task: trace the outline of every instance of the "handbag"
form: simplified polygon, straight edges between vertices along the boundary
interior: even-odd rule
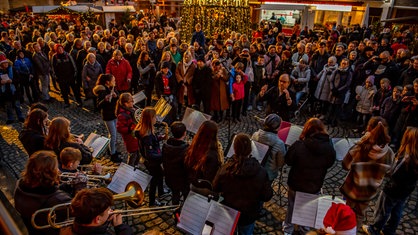
[[[251,61],[250,59],[247,64],[247,66],[245,70],[245,73],[248,77],[248,82],[254,82],[254,74]]]

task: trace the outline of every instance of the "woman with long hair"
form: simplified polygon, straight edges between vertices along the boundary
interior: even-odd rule
[[[372,235],[381,233],[382,230],[384,234],[396,234],[396,230],[399,224],[406,201],[410,194],[414,191],[418,177],[418,128],[408,126],[403,136],[402,142],[396,157],[396,162],[390,173],[390,177],[388,182],[380,193],[379,198],[376,204],[375,218],[373,224],[369,226],[363,226],[363,231]]]
[[[379,116],[375,116],[370,119],[367,128],[368,132],[348,151],[342,162],[343,169],[350,170],[340,190],[346,199],[346,204],[350,206],[356,214],[357,220],[357,229],[360,229],[365,215],[365,211],[367,208],[370,201],[377,195],[377,191],[381,184],[385,175],[391,168],[394,158],[394,154],[392,150],[388,145],[390,142],[390,137],[388,133],[386,120]]]
[[[33,213],[37,210],[54,206],[58,204],[71,201],[70,195],[58,189],[59,179],[59,174],[57,156],[51,151],[38,151],[31,155],[26,165],[25,169],[22,173],[22,177],[16,182],[16,189],[14,193],[15,208],[20,214],[30,235],[40,235],[47,234],[56,235],[60,234],[60,230],[51,228],[45,229],[35,229],[32,225],[31,220]],[[35,220],[36,224],[45,224],[47,220],[45,213],[44,216],[39,217]]]
[[[76,138],[70,134],[70,121],[63,117],[55,117],[51,122],[49,128],[48,134],[45,139],[45,148],[48,149],[53,150],[58,157],[62,150],[67,147],[72,147],[80,150],[82,154],[82,159],[79,164],[90,164],[92,160],[92,153],[88,147],[84,145],[80,138]]]
[[[171,55],[170,51],[164,51],[162,54],[161,61],[159,61],[158,68],[159,71],[164,63],[165,62],[169,62],[170,66],[169,68],[173,75],[174,74],[176,73],[176,67],[177,67],[174,61],[172,56]]]
[[[109,133],[110,137],[110,146],[111,161],[119,163],[123,160],[119,156],[120,152],[117,152],[116,145],[117,132],[116,125],[117,118],[116,115],[116,105],[118,98],[118,94],[115,87],[116,83],[115,77],[111,74],[101,74],[98,78],[96,85],[93,90],[93,92],[97,98],[97,107],[101,114],[102,118]]]
[[[156,135],[154,126],[156,123],[156,112],[154,108],[150,107],[146,107],[142,112],[138,124],[135,129],[135,136],[139,139],[141,155],[146,159],[144,163],[152,178],[150,183],[149,196],[149,206],[159,205],[159,202],[154,198],[158,187],[158,194],[160,198],[165,194],[163,186],[163,170],[161,166],[162,162],[162,157],[160,145],[159,141],[163,139],[163,138]]]
[[[150,59],[149,53],[146,51],[142,51],[139,57],[138,56],[137,67],[138,68],[140,75],[140,82],[144,87],[144,91],[147,98],[145,106],[149,106],[151,105],[152,97],[152,92],[154,88],[156,70],[154,62]]]
[[[254,229],[255,221],[259,216],[260,211],[262,207],[262,203],[270,200],[273,195],[273,190],[266,171],[258,162],[256,159],[251,157],[251,139],[247,134],[239,133],[234,139],[234,146],[233,146],[235,153],[221,168],[218,172],[213,182],[214,191],[222,193],[224,199],[222,203],[235,209],[241,212],[237,228],[238,234],[252,234]],[[243,193],[242,190],[244,188],[252,189]]]
[[[198,179],[206,180],[212,182],[218,170],[221,166],[223,162],[223,154],[221,145],[218,139],[218,127],[216,123],[210,120],[203,122],[198,131],[194,137],[190,146],[186,154],[185,160],[186,170],[187,168],[189,182],[195,185],[198,185]]]
[[[48,127],[49,123],[48,114],[44,111],[37,108],[30,111],[25,121],[23,130],[19,133],[19,139],[22,143],[29,156],[35,152],[39,150],[44,150],[44,142],[45,138],[48,133]]]
[[[335,162],[336,154],[324,124],[317,118],[310,118],[305,124],[302,132],[298,140],[290,146],[285,156],[285,162],[290,168],[288,180],[288,206],[285,220],[283,223],[283,228],[284,234],[293,234],[294,227],[291,221],[296,193],[295,191],[313,194],[318,194],[322,187],[327,171]],[[305,232],[305,233],[311,229],[304,226],[299,226],[300,231]]]

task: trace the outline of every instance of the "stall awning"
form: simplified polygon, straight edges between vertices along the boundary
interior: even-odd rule
[[[263,10],[302,10],[308,5],[303,4],[285,3],[274,3],[272,4],[265,4],[261,5],[260,9]]]
[[[110,12],[136,12],[135,8],[132,6],[102,6],[103,10],[103,12],[107,13]]]
[[[61,6],[34,6],[32,7],[33,13],[46,13],[52,10],[56,9]]]
[[[384,22],[390,22],[394,23],[398,22],[409,23],[418,23],[418,16],[410,16],[406,17],[402,17],[389,19],[383,20],[380,21]]]
[[[83,5],[67,6],[60,6],[56,5],[54,6],[34,6],[32,7],[33,13],[47,13],[51,11],[56,10],[59,8],[64,8],[68,9],[72,11],[79,12],[86,12],[91,11],[97,13],[103,12],[102,11],[96,8],[91,7]]]

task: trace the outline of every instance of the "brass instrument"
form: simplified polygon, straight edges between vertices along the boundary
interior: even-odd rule
[[[119,168],[116,166],[102,166],[102,169],[105,171],[111,171],[116,170]],[[85,171],[84,170],[93,168],[94,166],[94,164],[90,164],[88,165],[80,165],[78,166],[81,170]]]
[[[130,182],[126,187],[126,191],[123,193],[114,195],[113,198],[115,200],[125,200],[129,206],[138,209],[134,209],[120,210],[114,211],[110,214],[122,214],[122,217],[131,216],[135,216],[172,211],[178,210],[179,205],[165,206],[160,207],[144,208],[138,208],[142,203],[144,199],[144,193],[140,185],[136,182]],[[71,203],[62,203],[54,206],[50,208],[46,208],[38,210],[32,215],[31,222],[33,227],[37,229],[51,228],[63,228],[72,225],[74,221],[74,217],[70,217],[70,209]],[[37,216],[42,213],[48,213],[47,222],[49,223],[46,225],[40,225],[36,224],[35,220]],[[67,218],[63,221],[59,222],[56,221],[56,211],[62,210],[66,209]]]
[[[110,183],[112,179],[110,173],[108,173],[105,175],[89,175],[79,172],[81,173],[74,173],[64,172],[60,174],[60,179],[61,183],[71,184],[73,180],[80,176],[78,175],[80,174],[84,174],[86,177],[88,181],[87,184],[87,186],[92,187],[97,187],[99,183],[103,181],[106,183]],[[68,180],[63,180],[62,177],[68,178],[66,179]]]
[[[142,108],[138,107],[134,105],[135,110],[134,114],[134,118],[137,124],[139,122],[142,111]]]

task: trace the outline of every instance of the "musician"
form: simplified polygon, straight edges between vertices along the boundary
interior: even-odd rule
[[[123,223],[121,214],[109,215],[112,211],[111,207],[113,204],[113,195],[107,188],[93,188],[91,189],[84,189],[79,192],[71,202],[71,212],[74,217],[73,234],[82,235],[108,235],[108,227],[111,223],[117,235],[129,235],[133,234],[131,227]]]
[[[135,129],[135,136],[139,139],[141,155],[146,159],[144,163],[152,178],[150,183],[149,196],[149,206],[153,206],[161,204],[155,198],[156,191],[158,187],[158,194],[160,198],[165,194],[163,186],[163,170],[161,166],[162,160],[162,155],[160,146],[159,141],[163,139],[164,137],[156,135],[154,127],[156,123],[156,112],[154,108],[150,107],[146,107],[142,112],[139,122]]]
[[[168,123],[170,123],[175,120],[176,120],[177,108],[177,82],[175,77],[170,69],[170,63],[166,61],[162,63],[161,68],[159,72],[157,72],[155,80],[156,91],[158,98],[163,97],[167,100],[172,107],[168,120]]]
[[[116,111],[116,105],[118,98],[118,94],[115,89],[116,81],[115,77],[111,74],[101,74],[98,79],[93,91],[97,98],[97,107],[100,112],[105,125],[109,133],[110,137],[110,146],[111,161],[117,163],[123,162],[119,155],[120,154],[116,149],[116,143],[117,133],[116,125],[117,119],[115,111]]]
[[[249,135],[242,133],[238,133],[235,138],[233,146],[235,153],[221,168],[218,172],[213,182],[213,187],[216,192],[221,192],[224,199],[222,203],[235,209],[241,212],[237,228],[238,234],[252,234],[255,225],[255,221],[258,217],[262,206],[262,202],[267,202],[273,197],[273,190],[266,171],[263,167],[262,168],[256,159],[251,157],[251,141]]]
[[[184,159],[189,145],[185,140],[186,136],[186,127],[181,121],[177,121],[171,124],[171,132],[173,137],[169,138],[162,148],[162,157],[163,161],[164,173],[167,185],[172,191],[172,205],[178,205],[180,200],[181,195],[184,199],[187,197],[189,190],[189,185],[187,182],[187,175],[184,163]]]
[[[124,93],[120,95],[120,96],[118,101],[116,105],[116,110],[117,120],[116,127],[117,131],[121,134],[126,148],[129,155],[128,164],[132,166],[138,165],[140,159],[139,150],[138,140],[133,134],[136,124],[137,124],[134,115],[135,114],[134,101],[132,95],[129,93]]]
[[[29,156],[35,152],[44,149],[44,141],[46,136],[48,132],[48,128],[49,122],[48,115],[45,111],[36,108],[30,111],[25,121],[23,130],[19,133],[19,139],[22,143]]]
[[[76,138],[70,134],[70,121],[63,117],[56,117],[51,121],[48,134],[46,138],[44,143],[46,148],[54,151],[56,155],[59,155],[62,150],[67,147],[72,147],[77,149],[81,151],[82,157],[80,164],[89,164],[92,160],[92,152],[89,147],[85,146],[80,138]]]
[[[59,176],[57,156],[51,151],[38,151],[31,155],[23,172],[21,178],[17,182],[14,194],[15,208],[20,214],[28,230],[30,235],[42,235],[46,234],[51,235],[58,235],[61,231],[58,229],[35,229],[31,223],[31,218],[35,211],[44,208],[48,208],[71,200],[70,195],[63,191],[58,189]],[[41,225],[47,224],[47,220],[46,215],[40,217],[36,220],[36,224]]]

